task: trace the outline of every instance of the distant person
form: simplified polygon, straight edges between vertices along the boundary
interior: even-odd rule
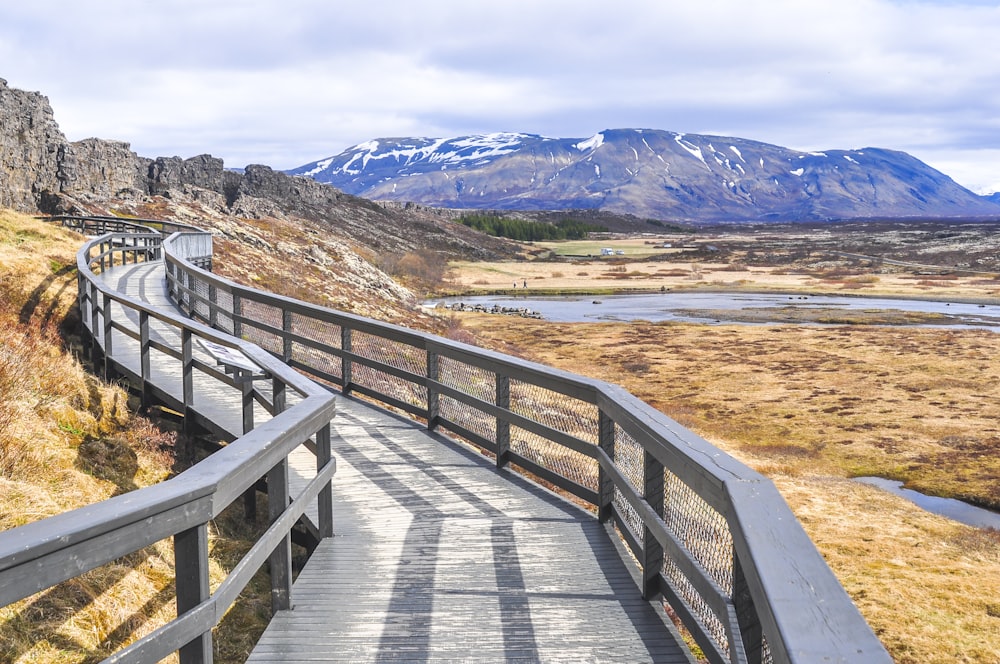
[[[525,278],[523,281],[523,288],[527,289],[527,283]]]

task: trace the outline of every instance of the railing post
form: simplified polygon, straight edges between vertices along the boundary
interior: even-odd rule
[[[271,604],[273,613],[291,608],[291,587],[292,581],[291,558],[291,535],[288,531],[269,557],[271,584]],[[286,456],[267,473],[269,523],[274,523],[288,507],[289,500],[288,460]],[[275,416],[285,409],[285,385],[283,381],[273,379],[273,402]]]
[[[151,378],[150,351],[149,313],[140,310],[139,315],[140,353],[140,375],[142,384],[141,389],[141,395],[142,405],[145,410],[152,405],[152,398],[149,385]]]
[[[218,314],[218,300],[217,287],[213,284],[209,284],[208,288],[209,310],[209,326],[215,329],[217,328]]]
[[[185,328],[181,332],[182,372],[183,402],[185,411],[184,414],[184,424],[185,430],[189,432],[193,430],[193,424],[191,421],[191,412],[193,408],[194,395],[193,382],[193,374],[194,368],[192,346],[192,332]]]
[[[320,491],[318,495],[318,529],[320,538],[333,537],[333,505],[332,482],[327,482]],[[332,460],[331,429],[330,424],[326,424],[316,432],[316,443],[317,471],[323,468]]]
[[[100,301],[97,296],[99,292],[95,283],[90,285],[90,312],[92,348],[92,361],[95,371],[103,358],[100,340],[101,334],[101,329],[98,324],[98,320],[100,313]]]
[[[597,508],[599,521],[603,523],[608,521],[613,515],[614,485],[610,475],[604,470],[603,466],[599,466],[598,487],[599,491]],[[615,459],[615,422],[601,409],[599,415],[599,446],[613,463]]]
[[[242,323],[240,319],[242,315],[242,304],[241,297],[236,292],[232,292],[232,309],[233,335],[237,338],[242,338]]]
[[[286,308],[282,310],[283,352],[282,359],[286,364],[290,362],[292,355],[292,350],[293,346],[291,337],[292,327],[292,312]]]
[[[347,395],[351,392],[352,376],[352,363],[349,355],[352,350],[352,338],[351,329],[345,326],[341,326],[341,348],[343,352],[341,372],[342,380],[342,394]]]
[[[109,315],[112,301],[110,295],[104,293],[102,296],[103,320],[103,329],[102,334],[104,341],[104,349],[103,376],[105,380],[111,380],[113,371],[111,365],[112,361],[111,356],[113,352],[112,342],[113,322],[112,316]]]
[[[510,438],[510,422],[502,414],[498,414],[496,421],[496,468],[504,468],[509,462]],[[505,410],[510,410],[510,377],[496,373],[495,396],[496,406]]]
[[[193,302],[191,294],[191,274],[183,270],[179,270],[179,281],[182,287],[180,298],[183,305],[182,309],[186,307],[187,315],[192,316],[194,312]]]
[[[663,547],[648,527],[644,525],[643,540],[643,599],[650,600],[656,597],[660,592],[659,578],[663,562]],[[664,467],[653,455],[645,450],[644,455],[644,487],[643,496],[645,501],[662,520],[664,513]]]
[[[77,297],[78,308],[80,315],[81,323],[85,328],[87,325],[87,318],[85,310],[86,294],[86,289],[89,282],[86,279],[83,273],[78,273],[78,292]]]
[[[196,607],[210,597],[207,523],[203,524],[174,535],[174,545],[177,613],[179,617]],[[181,664],[211,664],[213,660],[212,635],[210,629],[180,649],[178,654]]]
[[[438,354],[430,350],[426,350],[426,373],[428,381],[427,388],[427,429],[432,431],[436,429],[438,424],[440,408],[440,395],[433,383],[439,381],[439,367],[440,359]]]
[[[743,657],[741,661],[745,661],[749,664],[763,664],[763,630],[739,559],[734,551],[733,560],[733,601],[739,633],[738,635],[729,634],[730,645],[731,649],[743,649]]]
[[[247,380],[241,383],[242,401],[242,432],[245,434],[250,432],[254,427],[254,406],[255,402],[252,382],[247,375]],[[256,486],[252,486],[243,493],[244,509],[244,514],[247,521],[251,523],[256,523],[257,517],[257,491]]]
[[[254,427],[254,406],[255,402],[252,381],[248,379],[241,383],[242,401],[242,430],[243,434],[249,433]]]

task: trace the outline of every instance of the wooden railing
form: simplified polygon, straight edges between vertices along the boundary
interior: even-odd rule
[[[320,307],[234,284],[195,265],[209,265],[210,240],[204,232],[185,228],[162,243],[170,297],[198,323],[171,323],[239,349],[291,386],[295,369],[326,385],[407,412],[431,429],[444,429],[494,455],[498,468],[512,465],[592,505],[598,519],[614,525],[640,565],[643,597],[668,602],[711,662],[890,662],[890,658],[819,554],[771,482],[617,386],[416,331]],[[209,509],[202,506],[190,529],[173,527],[168,517],[156,518],[157,531],[175,535],[182,553],[199,547],[179,535],[203,528]],[[81,278],[81,304],[91,307],[90,329],[108,309],[106,292]],[[41,521],[22,541],[51,540],[77,522],[71,519]],[[206,620],[198,611],[182,614],[183,636],[204,639]],[[209,503],[222,504],[250,485],[260,465],[256,465]],[[0,585],[5,590],[12,553],[8,532],[0,534]],[[94,507],[93,528],[114,534],[120,526],[103,505]],[[89,266],[130,240],[112,235],[88,261]],[[312,428],[331,413],[310,416],[290,440],[312,430],[328,441],[327,428]],[[138,643],[122,661],[153,661],[146,651],[157,639]],[[212,612],[232,596],[229,588],[212,596]],[[258,347],[282,360],[278,365],[268,364]],[[229,463],[223,457],[219,470],[194,472],[197,477],[219,473]],[[105,560],[104,544],[88,557]],[[303,386],[308,395],[297,408],[319,397]],[[157,510],[168,504],[147,493]],[[195,366],[182,349],[183,364]],[[105,320],[103,330],[119,328]],[[0,604],[13,601],[0,592]],[[268,459],[280,459],[285,447]],[[142,314],[141,304],[128,303]],[[290,409],[271,421],[291,415]]]
[[[177,618],[109,658],[107,662],[156,662],[178,650],[183,664],[212,661],[212,630],[259,568],[269,562],[273,610],[289,609],[291,582],[291,531],[310,504],[316,504],[319,537],[332,536],[332,479],[336,466],[330,454],[330,422],[334,415],[334,395],[258,348],[171,311],[156,309],[107,287],[96,274],[114,264],[154,260],[160,257],[162,236],[146,227],[126,228],[117,220],[86,219],[70,219],[68,225],[91,232],[115,231],[86,243],[78,254],[79,300],[85,329],[92,341],[91,352],[95,365],[109,375],[126,376],[142,393],[145,401],[158,400],[189,416],[209,420],[195,387],[210,382],[238,392],[251,415],[255,399],[274,415],[253,429],[253,417],[244,412],[246,433],[202,462],[163,483],[0,533],[0,606],[4,606],[168,538],[173,538],[176,576]],[[238,498],[252,491],[262,477],[266,477],[270,525],[214,592],[209,591],[208,523]],[[240,354],[257,378],[266,377],[269,389],[258,388],[236,369],[231,375],[197,358],[192,348],[195,340],[231,349]],[[307,441],[317,451],[316,475],[293,501],[288,489],[288,455]],[[149,358],[154,352],[175,362],[177,371],[155,370]],[[129,318],[138,319],[138,330],[123,323]]]
[[[408,413],[431,429],[444,429],[494,455],[498,467],[513,465],[591,504],[600,520],[614,524],[642,568],[642,595],[648,599],[662,597],[678,615],[711,662],[887,662],[891,660],[771,482],[617,386],[487,350],[241,286],[193,265],[188,258],[202,256],[205,250],[198,233],[180,233],[163,244],[170,297],[195,319],[254,343],[315,380]]]

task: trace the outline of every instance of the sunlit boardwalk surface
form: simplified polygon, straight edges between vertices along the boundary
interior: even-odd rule
[[[333,425],[333,448],[339,466],[334,481],[334,538],[323,540],[293,583],[292,610],[277,613],[247,661],[254,663],[304,662],[692,662],[663,610],[642,600],[628,568],[623,564],[616,538],[589,513],[506,470],[497,471],[490,460],[446,438],[352,398],[341,397]],[[161,271],[151,264],[112,269],[107,278],[118,280],[123,292],[166,306]],[[239,403],[226,403],[220,395],[219,420],[240,422]],[[213,399],[209,389],[198,398]]]

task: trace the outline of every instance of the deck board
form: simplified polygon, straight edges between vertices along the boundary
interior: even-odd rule
[[[452,440],[354,398],[339,397],[331,438],[338,468],[334,481],[334,538],[323,540],[297,577],[292,590],[292,610],[276,614],[247,661],[253,664],[308,662],[624,662],[687,663],[694,662],[662,608],[641,599],[632,571],[623,563],[621,543],[592,514],[507,470],[497,470],[490,460]],[[130,294],[162,306],[170,306],[162,287],[162,268],[154,263],[111,269],[105,277]],[[229,427],[240,426],[238,394],[201,382],[196,383],[198,406]],[[307,479],[309,459],[294,460],[292,488]],[[165,365],[177,361],[162,356],[161,372],[180,372]],[[137,346],[134,341],[117,334],[112,343]],[[155,332],[168,342],[172,331],[157,326]],[[116,320],[127,318],[117,309]]]

